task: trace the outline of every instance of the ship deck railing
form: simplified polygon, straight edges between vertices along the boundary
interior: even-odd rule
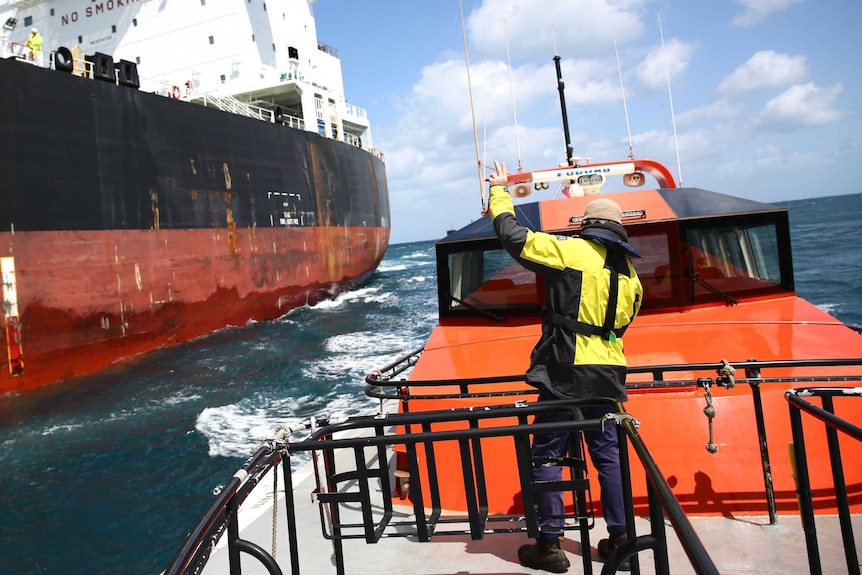
[[[0,58],[6,59],[11,58],[37,66],[46,68],[47,60],[44,50],[34,57],[31,57],[30,50],[26,45],[3,38],[0,41]]]
[[[532,538],[539,535],[536,498],[540,491],[571,491],[571,511],[565,512],[566,530],[580,533],[584,573],[593,573],[589,537],[594,522],[581,433],[608,425],[618,425],[628,539],[605,564],[602,573],[615,572],[627,558],[636,574],[639,570],[639,553],[650,551],[656,574],[670,573],[665,517],[669,521],[693,569],[698,574],[719,573],[637,430],[637,423],[616,401],[595,398],[587,400],[564,400],[433,411],[350,417],[337,422],[322,420],[305,424],[313,430],[307,439],[293,442],[285,433],[261,446],[227,485],[177,553],[165,574],[200,573],[211,555],[213,542],[226,535],[230,574],[240,574],[242,554],[256,559],[269,573],[282,573],[282,567],[259,541],[245,539],[240,530],[237,510],[263,478],[281,464],[284,486],[284,499],[291,574],[300,574],[304,568],[296,511],[298,495],[290,471],[292,458],[310,453],[316,479],[313,497],[318,506],[322,536],[331,541],[335,573],[347,573],[343,543],[351,538],[375,545],[390,537],[410,538],[417,543],[455,536],[479,540],[496,534],[523,533]],[[524,509],[510,514],[489,513],[486,456],[494,457],[503,444],[514,450]],[[533,465],[549,463],[532,461],[530,446],[532,433],[569,431],[578,439],[568,456],[552,463],[563,466],[563,481],[543,483],[533,480]],[[459,460],[466,513],[446,511],[441,505],[438,456],[448,448],[459,454],[446,460]],[[628,442],[646,474],[649,506],[649,533],[636,533]],[[393,506],[399,492],[393,464],[397,453],[406,456],[409,469],[408,504]],[[598,402],[607,406],[607,414],[601,419],[581,419],[579,406]],[[553,412],[569,414],[571,419],[553,423],[528,424],[528,417]],[[494,450],[487,449],[488,442],[494,442]]]
[[[722,388],[729,389],[738,384],[747,384],[751,392],[763,473],[764,493],[770,524],[776,524],[778,515],[772,477],[768,442],[761,395],[761,385],[770,383],[823,385],[841,383],[858,386],[862,384],[862,358],[826,358],[810,359],[732,362],[694,363],[627,367],[628,378],[639,382],[626,384],[629,393],[645,392],[651,390],[681,390],[699,388],[708,393]],[[525,381],[523,374],[444,380],[408,380],[397,377],[406,373],[416,364],[424,349],[420,348],[398,358],[390,364],[366,376],[365,395],[381,400],[398,400],[403,411],[409,411],[411,402],[448,399],[472,399],[537,396],[538,390],[526,385],[514,391],[509,384],[503,391],[493,389],[499,385]],[[822,375],[820,369],[859,367],[860,373],[838,375]],[[781,370],[781,375],[767,376],[772,370]],[[685,377],[673,377],[681,372]],[[859,389],[857,386],[840,389]],[[786,375],[789,369],[795,375]]]
[[[140,89],[169,98],[195,103],[208,107],[214,107],[222,111],[270,123],[278,123],[293,129],[306,130],[305,122],[302,118],[286,114],[276,115],[275,107],[263,107],[242,101],[231,95],[221,95],[211,92],[199,92],[191,81],[180,87],[162,79],[140,78]],[[34,59],[30,55],[30,50],[25,45],[0,38],[0,58],[12,58],[33,65],[55,69],[56,52],[43,52]],[[93,64],[81,56],[74,55],[71,62],[73,67],[72,74],[84,78],[93,79]],[[360,137],[345,130],[342,141],[355,147],[363,148],[369,153],[385,162],[384,153],[374,147],[364,146]],[[346,122],[356,121],[357,126],[367,128],[367,114],[363,108],[347,104],[347,113]],[[114,71],[114,83],[120,84],[118,73]]]
[[[777,523],[777,511],[760,386],[770,383],[808,384],[813,387],[792,389],[785,394],[789,404],[795,463],[799,468],[798,502],[804,529],[812,573],[821,573],[813,507],[813,493],[808,482],[807,462],[800,414],[806,414],[825,423],[842,540],[849,573],[859,575],[859,566],[850,518],[849,501],[837,437],[838,431],[862,443],[862,428],[835,415],[833,398],[852,398],[862,396],[862,373],[822,375],[823,368],[862,368],[862,358],[826,358],[793,360],[725,362],[628,367],[628,373],[640,382],[626,385],[629,392],[646,391],[652,389],[669,390],[699,388],[707,391],[747,384],[750,388],[762,466],[766,512],[772,525]],[[403,356],[366,377],[366,395],[381,400],[398,400],[403,411],[410,411],[410,403],[446,399],[471,399],[534,396],[539,392],[527,385],[518,390],[494,390],[495,386],[524,381],[524,374],[452,380],[408,380],[398,377],[408,372],[416,363],[424,350],[420,348]],[[818,407],[806,401],[805,397],[820,397],[824,406]],[[822,387],[827,384],[842,384],[846,387]],[[674,377],[682,372],[686,377]],[[779,375],[769,376],[777,371]]]
[[[210,93],[203,93],[198,100],[203,106],[213,106],[223,111],[271,123],[275,121],[273,111],[268,109],[245,103],[232,96],[228,95],[223,96]]]
[[[810,483],[802,415],[821,421],[825,426],[826,434],[845,560],[848,574],[860,575],[860,565],[851,518],[843,461],[838,439],[839,432],[862,444],[862,428],[836,415],[834,405],[836,399],[842,401],[859,401],[862,396],[862,387],[851,388],[816,387],[812,388],[797,388],[786,392],[785,397],[789,404],[794,458],[796,467],[800,510],[811,574],[822,573],[821,559],[817,534],[817,523],[814,512],[813,495]],[[820,398],[821,406],[814,405],[806,398]],[[857,460],[853,465],[860,465]]]

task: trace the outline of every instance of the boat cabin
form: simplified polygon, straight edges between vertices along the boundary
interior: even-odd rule
[[[697,306],[733,305],[741,300],[794,292],[788,211],[783,208],[695,188],[674,187],[609,194],[621,207],[630,243],[639,251],[643,258],[632,260],[645,290],[641,313],[684,309]],[[440,320],[485,316],[499,320],[506,317],[536,315],[543,305],[544,291],[542,279],[518,264],[504,250],[495,236],[490,216],[486,216],[448,235],[436,244]],[[517,204],[514,209],[520,223],[534,231],[542,231],[563,236],[578,236],[585,206],[598,196],[580,196]]]

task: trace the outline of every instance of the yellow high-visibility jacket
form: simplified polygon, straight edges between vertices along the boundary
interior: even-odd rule
[[[542,276],[545,281],[545,306],[541,336],[532,352],[526,380],[534,386],[544,385],[561,398],[608,397],[624,402],[627,398],[625,388],[626,366],[622,336],[639,311],[643,295],[643,288],[630,259],[639,255],[627,242],[627,236],[622,226],[615,224],[602,225],[597,233],[591,233],[585,228],[580,238],[559,236],[530,230],[518,223],[511,198],[504,186],[491,186],[489,206],[495,232],[508,253],[526,268]]]
[[[31,53],[35,56],[37,56],[41,54],[43,42],[43,37],[38,33],[34,34],[31,34],[26,43],[26,47],[30,49]]]

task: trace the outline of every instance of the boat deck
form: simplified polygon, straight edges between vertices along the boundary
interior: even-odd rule
[[[361,539],[344,541],[345,573],[379,575],[493,574],[498,575],[548,573],[520,566],[517,556],[518,546],[532,542],[522,533],[489,534],[482,540],[474,541],[467,535],[434,537],[427,543],[408,537],[387,537],[374,544],[367,544]],[[799,515],[781,515],[776,525],[770,525],[768,516],[737,517],[690,517],[694,528],[721,574],[756,573],[790,575],[810,573],[804,535]],[[319,508],[309,497],[315,486],[311,463],[294,473],[294,489],[298,529],[297,536],[301,573],[320,575],[336,572],[332,543],[321,536]],[[248,526],[242,529],[244,539],[255,542],[270,553],[272,549],[272,478],[260,482],[268,487],[257,501],[248,500],[244,507],[254,519],[247,518]],[[817,516],[817,530],[823,573],[847,573],[838,518],[831,516]],[[283,493],[279,497],[276,559],[285,573],[291,573]],[[670,572],[676,574],[695,573],[672,529],[668,526],[668,545]],[[562,545],[571,561],[570,573],[582,573],[582,552],[577,531],[572,531]],[[594,573],[601,573],[603,564],[599,559],[595,544],[606,532],[602,519],[596,518],[594,528],[590,531],[592,568]],[[223,545],[215,551],[204,572],[208,574],[229,574],[226,549]],[[242,556],[242,574],[267,573],[261,564],[247,555]],[[651,551],[639,554],[641,574],[656,573]],[[649,532],[647,519],[637,518],[638,534]],[[862,532],[862,516],[853,515],[854,532]],[[405,517],[413,513],[410,507],[400,507],[397,511]]]
[[[332,425],[321,429],[334,429],[336,434],[316,435],[317,440],[285,443],[288,465],[293,457],[318,457],[318,465],[308,461],[292,473],[290,485],[285,486],[282,464],[261,467],[261,461],[284,461],[265,446],[242,468],[252,470],[249,476],[239,471],[220,497],[233,497],[240,485],[251,490],[240,499],[237,530],[242,540],[258,546],[260,554],[271,554],[283,573],[323,575],[327,573],[372,574],[506,574],[543,573],[520,565],[516,552],[521,545],[532,542],[527,535],[527,519],[519,516],[491,516],[474,531],[483,534],[482,539],[471,539],[470,519],[476,521],[475,513],[441,511],[439,518],[430,513],[421,519],[433,534],[428,541],[420,541],[411,500],[392,498],[391,493],[404,488],[394,477],[396,459],[390,441],[404,441],[405,435],[392,436],[393,430],[421,415],[393,414],[391,403],[380,416],[363,419],[360,427]],[[815,520],[821,570],[810,569],[806,540],[800,515],[778,515],[776,524],[770,524],[769,515],[695,516],[680,519],[679,512],[665,506],[664,519],[654,526],[648,517],[634,517],[637,537],[651,535],[660,539],[664,530],[667,540],[669,574],[697,573],[671,523],[694,531],[716,569],[705,559],[701,573],[779,573],[785,575],[816,573],[859,573],[858,566],[847,567],[844,541],[838,515],[818,514]],[[596,545],[607,533],[601,517],[592,518],[586,539],[582,539],[573,513],[563,546],[571,561],[570,573],[601,573],[605,566],[599,558]],[[221,537],[201,573],[211,575],[230,574],[227,537]],[[663,573],[652,549],[638,553],[641,573]],[[243,574],[267,573],[265,566],[247,552],[240,554]],[[322,533],[333,534],[332,523],[340,525],[343,566],[338,570],[336,547]],[[493,428],[454,432],[441,431],[438,438],[451,438],[453,432],[473,435],[493,433]],[[574,429],[599,424],[599,420],[554,423]],[[853,532],[862,533],[862,513],[850,515]],[[528,434],[537,424],[509,428],[508,434]],[[291,567],[291,535],[295,535],[298,568]],[[377,543],[365,543],[366,529],[379,536]],[[421,493],[421,475],[410,486],[411,493]],[[433,432],[410,435],[418,442],[427,441]],[[328,495],[317,495],[318,485],[330,485]],[[521,406],[523,410],[554,409],[546,406]],[[288,509],[292,509],[294,532],[289,531]],[[631,434],[630,422],[623,417],[621,427]],[[583,541],[587,543],[589,561],[585,561]],[[273,514],[274,483],[278,500]],[[642,473],[644,468],[632,466],[632,473]],[[209,535],[201,535],[199,541],[211,540]],[[327,469],[326,477],[315,477]],[[333,508],[339,515],[332,520]],[[694,554],[698,548],[689,543]],[[285,489],[293,489],[288,498]],[[280,477],[273,478],[273,468]],[[532,495],[525,490],[525,500]]]

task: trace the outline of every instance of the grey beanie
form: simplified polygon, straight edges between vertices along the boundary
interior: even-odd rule
[[[607,198],[598,198],[587,205],[584,214],[583,220],[602,220],[611,221],[621,225],[622,214],[618,204],[612,200]]]

